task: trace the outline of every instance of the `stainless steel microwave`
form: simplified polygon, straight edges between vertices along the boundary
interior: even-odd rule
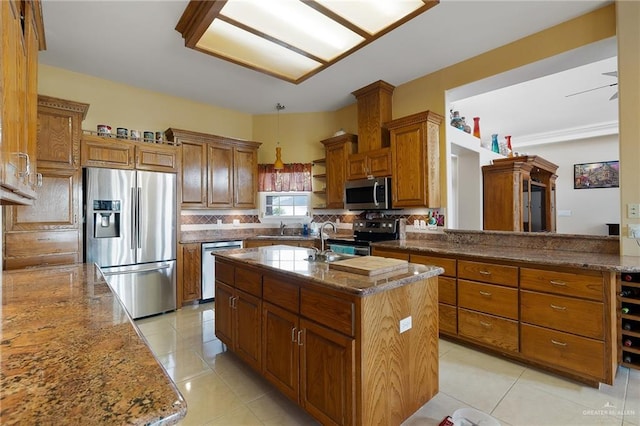
[[[359,180],[347,181],[345,185],[345,207],[350,210],[384,210],[391,209],[391,179],[387,177],[382,178],[364,179]]]

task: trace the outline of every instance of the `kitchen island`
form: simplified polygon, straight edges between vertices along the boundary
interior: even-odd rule
[[[97,424],[168,425],[175,424],[186,415],[186,403],[176,387],[154,356],[118,298],[108,285],[97,267],[86,264],[3,272],[0,341],[0,425],[51,424]]]
[[[237,356],[323,424],[346,425],[397,425],[414,413],[438,392],[438,343],[437,276],[444,271],[439,267],[406,263],[401,269],[369,276],[333,269],[330,264],[307,260],[314,250],[282,245],[233,250],[216,253],[215,333],[218,338]]]

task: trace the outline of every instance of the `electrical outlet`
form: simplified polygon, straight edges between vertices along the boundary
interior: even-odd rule
[[[640,239],[640,224],[629,224],[628,227],[628,234],[629,238],[633,238]]]
[[[405,318],[400,320],[399,329],[401,334],[408,330],[412,328],[412,318],[413,317],[409,316]]]
[[[627,204],[627,218],[640,218],[640,204],[634,204],[631,203]]]

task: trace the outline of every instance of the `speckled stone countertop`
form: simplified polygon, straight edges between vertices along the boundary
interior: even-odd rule
[[[58,425],[62,424],[97,425],[174,425],[186,415],[186,403],[178,390],[154,356],[116,296],[104,280],[98,268],[92,265],[79,264],[60,267],[2,272],[2,295],[0,339],[0,425]]]
[[[547,234],[511,233],[495,231],[458,231],[450,230],[440,234],[428,236],[422,238],[373,243],[373,247],[411,250],[432,254],[466,256],[490,260],[503,260],[525,263],[572,267],[595,270],[621,272],[640,272],[640,257],[632,256],[622,256],[618,254],[618,237]]]
[[[359,296],[365,296],[393,289],[417,281],[426,279],[444,273],[444,268],[414,264],[409,263],[406,269],[372,276],[363,275],[331,269],[328,263],[307,261],[308,257],[314,250],[283,245],[273,245],[258,248],[229,250],[216,253],[217,256],[243,262],[273,270],[299,279],[304,278],[312,283]]]

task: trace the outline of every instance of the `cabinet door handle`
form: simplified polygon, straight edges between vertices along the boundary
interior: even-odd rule
[[[482,270],[478,271],[481,275],[491,275],[491,272],[489,271]]]
[[[291,331],[291,338],[292,342],[296,343],[297,342],[296,337],[296,327],[293,327]]]
[[[480,321],[480,323],[483,327],[488,328],[489,328],[493,325],[491,323],[483,322],[485,321]]]
[[[557,345],[555,346],[560,346],[564,347],[568,345],[567,344],[566,342],[560,342],[553,339],[551,339],[552,344]]]
[[[491,292],[479,291],[480,295],[487,297],[493,296]]]
[[[303,341],[302,338],[304,334],[302,329],[297,332],[297,341],[299,346],[301,346],[303,345]]]
[[[550,280],[550,284],[556,286],[566,286],[567,284],[566,282],[557,280]]]
[[[552,304],[550,304],[550,307],[555,310],[561,311],[565,311],[567,308],[564,306],[560,306]]]

